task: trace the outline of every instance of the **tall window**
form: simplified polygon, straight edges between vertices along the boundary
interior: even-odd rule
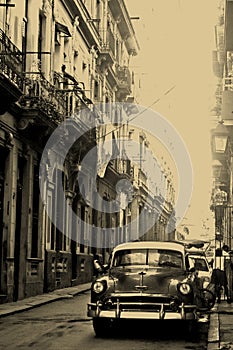
[[[38,39],[38,59],[40,63],[40,67],[41,69],[42,57],[42,53],[41,55],[42,49],[42,42],[43,38],[42,31],[43,23],[43,19],[42,15],[39,15],[39,22]]]
[[[80,253],[84,253],[84,239],[85,235],[84,237],[85,225],[85,206],[83,205],[81,205],[81,225],[80,230],[81,228],[80,237]]]
[[[57,225],[56,230],[56,250],[58,251],[63,249],[63,231],[62,233],[64,226],[64,215],[63,211],[64,211],[63,191],[57,188],[56,198],[57,202],[56,221]],[[57,176],[61,176],[61,172],[59,169],[57,172]],[[64,173],[62,173],[62,177],[63,183],[64,185]]]
[[[31,257],[38,257],[38,242],[39,238],[38,229],[39,207],[39,199],[40,195],[39,190],[39,170],[38,165],[34,165],[33,172],[34,170],[33,179],[33,199],[32,218],[32,231],[31,250]]]
[[[94,98],[97,102],[99,99],[99,86],[98,81],[95,80],[94,83]]]

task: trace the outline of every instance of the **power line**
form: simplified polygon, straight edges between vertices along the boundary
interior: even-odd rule
[[[128,121],[122,124],[117,127],[116,127],[112,130],[108,132],[96,139],[96,141],[101,140],[99,139],[103,138],[108,135],[115,131],[119,130],[120,129],[127,124],[141,115],[150,108],[157,103],[165,96],[169,94],[176,86],[175,84],[174,86],[173,86],[167,90],[159,97],[149,105],[146,107],[140,112],[136,115],[127,120]]]

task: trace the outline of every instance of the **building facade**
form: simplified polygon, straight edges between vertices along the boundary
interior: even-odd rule
[[[129,157],[120,157],[125,151],[124,143],[118,140],[130,138],[130,131],[127,125],[121,125],[125,113],[124,103],[133,101],[132,72],[129,66],[139,48],[129,14],[123,0],[32,0],[15,0],[0,7],[0,90],[1,94],[0,127],[0,294],[0,302],[14,301],[52,290],[91,281],[93,253],[99,253],[106,263],[112,246],[135,237],[127,229],[127,224],[141,209],[145,195],[150,198],[146,216],[153,215],[161,205],[158,193],[152,193],[146,184],[147,176],[137,169],[137,180]],[[143,239],[166,239],[165,228],[169,214],[173,215],[174,200],[169,194],[162,209],[160,218]],[[118,199],[117,184],[119,180],[132,183],[137,193],[130,206],[119,205],[119,212],[109,213],[104,207],[117,199],[121,203],[125,198]],[[63,135],[45,152],[50,136],[62,125]],[[97,152],[94,164],[82,163],[85,156],[93,148]],[[97,198],[93,193],[93,187],[99,193],[102,204],[91,205]],[[109,237],[109,229],[115,227],[114,235]],[[97,227],[102,231],[101,237],[95,233]],[[66,153],[65,146],[71,142],[71,146]],[[113,146],[110,153],[108,146],[109,140]],[[111,108],[120,101],[119,108]],[[76,140],[75,132],[81,136]],[[124,197],[129,195],[126,188]]]
[[[230,293],[231,299],[233,294],[232,273],[230,262],[233,258],[231,251],[233,247],[232,203],[233,179],[232,147],[233,123],[233,82],[232,78],[233,74],[232,66],[233,50],[232,42],[233,36],[233,1],[229,0],[220,0],[218,8],[218,18],[214,29],[215,33],[216,50],[213,53],[213,70],[217,78],[216,95],[216,103],[211,112],[212,118],[211,143],[213,166],[213,188],[211,206],[215,216],[215,262],[217,267],[222,264],[226,255],[226,251],[231,253],[229,259],[225,259],[225,266],[228,277]]]

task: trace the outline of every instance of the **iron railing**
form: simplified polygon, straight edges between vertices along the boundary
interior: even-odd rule
[[[0,74],[4,75],[4,76],[12,82],[18,89],[22,91],[23,89],[22,65],[22,53],[11,41],[3,31],[1,28],[0,31]]]
[[[117,77],[121,86],[129,89],[130,91],[131,87],[131,74],[129,68],[125,66],[118,66],[116,71],[117,75]]]
[[[56,122],[60,122],[64,120],[66,116],[66,102],[62,93],[53,85],[48,81],[47,81],[43,75],[39,73],[35,74],[27,74],[27,78],[24,80],[25,84],[25,92],[23,97],[21,98],[20,103],[24,108],[37,109],[44,113]]]
[[[99,31],[101,39],[101,51],[106,52],[110,52],[115,58],[116,53],[115,42],[115,38],[111,30],[109,29],[105,30],[101,30]]]

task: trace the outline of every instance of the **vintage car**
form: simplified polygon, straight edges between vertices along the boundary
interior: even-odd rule
[[[96,336],[103,336],[116,325],[125,320],[178,320],[183,321],[187,326],[187,330],[191,330],[195,327],[198,320],[197,303],[198,287],[203,288],[199,284],[198,278],[194,271],[190,272],[187,268],[186,254],[184,245],[175,242],[143,241],[131,242],[122,244],[114,248],[110,258],[110,262],[107,272],[92,283],[91,292],[91,301],[88,305],[88,316],[93,318],[93,325]]]
[[[203,241],[199,240],[191,240],[183,242],[180,244],[184,244],[186,253],[187,266],[189,269],[194,268],[198,271],[198,276],[200,279],[203,286],[203,288],[207,288],[210,282],[211,278],[212,270],[209,263],[208,262],[206,254],[206,250],[207,250],[210,244],[210,242]]]
[[[186,256],[187,256],[189,267],[190,268],[195,268],[198,272],[198,276],[201,280],[201,282],[203,286],[203,288],[205,288],[209,285],[211,278],[211,274],[212,272],[207,259],[204,253],[197,252],[191,251],[193,252],[188,252]]]

